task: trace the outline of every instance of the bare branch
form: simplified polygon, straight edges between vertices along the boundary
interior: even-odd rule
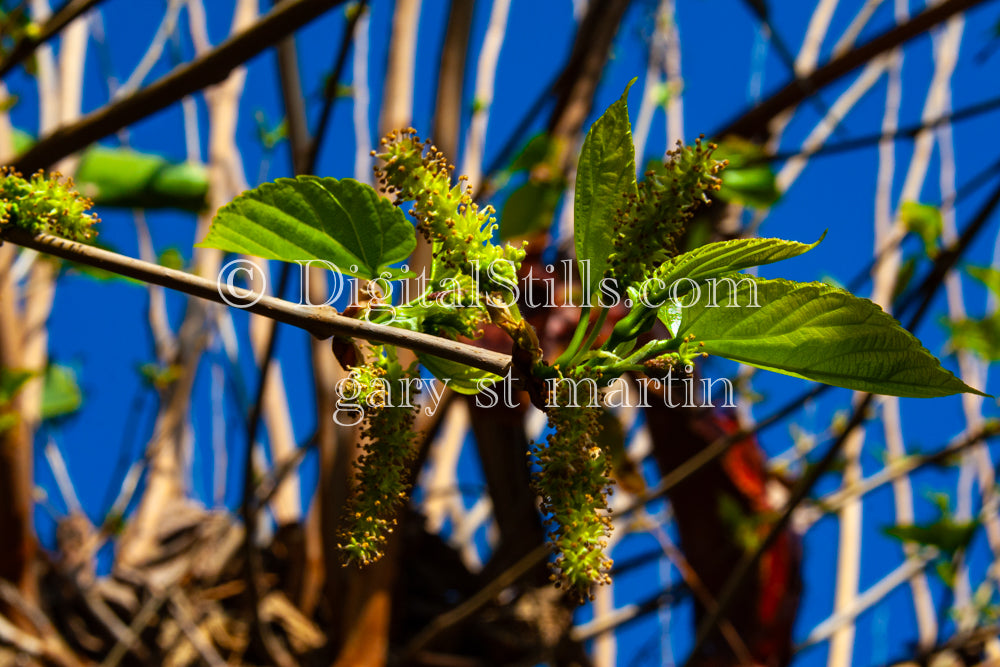
[[[772,96],[728,123],[713,135],[722,137],[731,134],[753,138],[763,132],[769,120],[804,101],[809,94],[826,86],[852,71],[930,29],[955,15],[983,2],[985,0],[946,0],[941,3],[927,9],[904,24],[898,25],[881,35],[841,56],[836,57],[804,79],[796,79],[790,82]]]
[[[102,138],[153,114],[190,95],[227,78],[232,71],[251,58],[294,31],[341,3],[345,0],[290,0],[272,11],[252,27],[230,38],[208,53],[179,68],[150,86],[129,97],[110,104],[86,116],[77,122],[59,129],[41,140],[15,160],[14,167],[26,173],[44,168]]]
[[[52,15],[41,28],[35,37],[26,36],[19,40],[0,62],[0,77],[4,76],[14,67],[32,54],[41,45],[46,43],[57,35],[68,25],[73,21],[101,3],[104,0],[70,0]]]
[[[300,328],[321,339],[336,336],[354,337],[380,343],[390,344],[431,354],[503,376],[510,368],[510,356],[503,354],[430,335],[363,321],[343,316],[328,306],[305,306],[244,290],[242,296],[249,301],[260,296],[259,300],[243,309]],[[176,290],[202,299],[221,304],[226,303],[220,292],[221,284],[189,273],[145,262],[104,250],[44,234],[33,236],[15,231],[7,231],[0,235],[0,239],[70,260]]]

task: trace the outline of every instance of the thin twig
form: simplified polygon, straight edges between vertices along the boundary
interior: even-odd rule
[[[181,9],[186,0],[170,0],[165,13],[155,33],[150,45],[133,72],[123,84],[114,92],[114,98],[121,98],[132,94],[139,89],[146,77],[159,60],[168,41],[175,30]]]
[[[426,648],[438,637],[450,628],[455,626],[489,603],[506,588],[512,585],[545,559],[550,552],[550,546],[544,542],[533,549],[472,596],[453,609],[438,616],[408,643],[402,653],[402,662]]]
[[[333,68],[325,86],[324,93],[323,106],[312,139],[309,144],[306,157],[302,169],[302,173],[308,174],[315,171],[318,155],[328,128],[334,103],[337,97],[337,90],[346,62],[349,49],[356,27],[361,19],[368,11],[367,0],[362,0],[358,6],[354,8],[345,28],[345,32],[336,56]]]
[[[756,567],[764,553],[769,549],[788,524],[795,509],[808,495],[821,476],[830,469],[840,456],[844,446],[853,432],[865,419],[867,408],[873,398],[873,394],[867,394],[857,406],[843,433],[831,446],[819,462],[810,467],[792,490],[779,518],[772,524],[767,534],[755,547],[752,551],[746,552],[734,568],[717,597],[717,607],[708,611],[698,626],[694,643],[690,656],[696,656],[712,634],[720,620],[726,616],[735,599],[738,592]]]
[[[834,143],[799,149],[793,152],[779,152],[761,161],[783,161],[799,157],[826,156],[870,147],[886,140],[911,139],[926,130],[961,121],[986,113],[1000,109],[1000,97],[996,97],[974,104],[957,111],[945,113],[920,122],[891,131],[883,131],[879,133],[864,135]]]
[[[851,605],[815,626],[805,640],[793,649],[796,653],[808,647],[831,638],[839,630],[853,623],[860,614],[876,604],[900,585],[923,574],[924,570],[936,555],[936,549],[931,548],[909,557],[907,560],[866,591],[853,600]]]
[[[469,177],[469,182],[474,189],[478,189],[481,181],[483,156],[486,133],[493,101],[498,60],[505,38],[511,0],[493,0],[488,26],[482,41],[482,46],[477,64],[475,84],[474,107],[466,135],[464,156],[460,173]]]
[[[700,624],[691,655],[695,655],[705,643],[720,618],[726,614],[736,594],[763,554],[787,525],[793,511],[807,496],[817,481],[836,461],[849,434],[862,423],[872,395],[868,393],[856,408],[844,431],[819,462],[809,468],[793,490],[780,517],[772,526],[770,531],[753,552],[744,556],[734,569],[718,597],[718,613],[708,613]],[[907,328],[912,331],[922,320],[931,301],[946,274],[954,265],[985,225],[993,210],[1000,202],[1000,187],[998,187],[971,223],[964,231],[958,242],[937,256],[933,269],[914,294],[923,296],[922,301],[907,323]]]
[[[255,303],[244,306],[246,311],[300,328],[321,339],[336,336],[351,337],[413,349],[504,376],[510,368],[510,356],[431,335],[345,317],[329,306],[305,306],[245,290],[238,290],[232,296],[248,302],[257,299]],[[83,264],[172,289],[219,304],[226,303],[219,291],[225,289],[225,285],[189,273],[153,264],[94,247],[43,234],[32,236],[16,230],[9,230],[0,234],[0,239]]]
[[[38,47],[46,43],[57,35],[68,25],[91,9],[100,4],[104,0],[69,0],[46,21],[35,37],[25,36],[21,38],[0,62],[0,77],[4,76],[14,67],[35,52]]]
[[[927,466],[945,464],[948,459],[983,441],[1000,436],[1000,422],[988,422],[979,432],[947,445],[929,454],[913,455],[898,459],[888,464],[878,472],[848,487],[844,487],[821,498],[815,502],[815,508],[802,508],[800,517],[796,519],[796,528],[800,533],[807,530],[826,513],[836,511],[847,502],[865,495]]]
[[[730,134],[752,138],[765,130],[768,121],[786,110],[799,104],[810,94],[805,91],[819,90],[861,66],[865,65],[884,53],[927,31],[953,16],[986,0],[946,0],[940,4],[930,7],[907,22],[897,26],[844,54],[831,60],[804,79],[796,79],[788,83],[773,95],[724,125],[713,136],[722,137]]]

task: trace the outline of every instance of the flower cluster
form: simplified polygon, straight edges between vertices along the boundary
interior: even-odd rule
[[[676,241],[701,204],[709,202],[707,192],[720,189],[721,180],[717,175],[726,163],[712,159],[715,144],[704,145],[699,138],[693,147],[686,147],[678,142],[677,148],[669,153],[664,164],[647,172],[644,180],[638,183],[638,196],[630,196],[617,217],[614,238],[614,251],[610,257],[612,276],[629,285],[640,280],[650,271],[676,253]]]
[[[348,389],[365,409],[361,433],[363,453],[355,464],[357,469],[353,495],[349,500],[339,545],[347,565],[354,560],[365,566],[382,558],[385,544],[397,521],[397,513],[407,498],[410,485],[409,470],[416,453],[413,423],[417,408],[392,405],[388,398],[415,372],[413,368],[403,370],[393,356],[387,356],[382,348],[376,348],[376,361],[352,369],[350,378],[354,386]]]
[[[507,293],[517,281],[517,272],[525,255],[525,249],[507,244],[500,246],[493,243],[493,234],[497,227],[491,205],[480,210],[473,200],[471,188],[464,185],[464,177],[460,177],[457,185],[452,186],[451,173],[454,168],[436,147],[420,140],[413,129],[392,132],[382,140],[383,153],[372,153],[383,162],[375,171],[379,185],[399,202],[414,202],[412,212],[418,222],[418,229],[434,246],[434,256],[440,258],[445,266],[470,275],[476,273],[485,291]],[[487,274],[487,267],[495,267],[493,273]]]
[[[612,561],[604,552],[611,529],[611,523],[607,501],[611,486],[609,454],[597,443],[602,408],[587,404],[582,407],[571,405],[569,382],[559,382],[549,398],[548,418],[553,431],[544,444],[534,442],[530,452],[540,468],[534,476],[534,484],[541,498],[542,510],[557,554],[552,566],[552,579],[580,599],[589,596],[592,585],[609,583]]]
[[[71,179],[65,179],[58,173],[49,174],[39,171],[29,179],[25,179],[20,173],[8,167],[0,168],[0,229],[9,224],[34,234],[50,234],[76,241],[88,241],[96,234],[92,227],[98,220],[96,215],[87,213],[93,203],[75,191]]]

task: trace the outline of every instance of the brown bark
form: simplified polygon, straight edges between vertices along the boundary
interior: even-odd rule
[[[381,667],[388,660],[390,625],[393,605],[392,592],[398,571],[399,535],[395,534],[388,542],[384,556],[377,562],[359,571],[353,566],[347,568],[350,573],[346,596],[343,602],[344,609],[349,610],[344,619],[343,645],[333,667]]]
[[[191,298],[177,340],[177,351],[174,359],[160,360],[182,369],[177,380],[164,391],[153,437],[146,449],[150,458],[150,469],[146,489],[121,541],[117,564],[127,567],[136,567],[155,553],[160,516],[171,507],[172,502],[183,498],[183,478],[181,448],[194,378],[208,339],[206,333],[210,328],[206,326],[213,305]],[[235,141],[238,105],[245,78],[245,69],[239,68],[223,83],[205,92],[209,111],[210,135],[209,142],[210,210],[214,210],[226,203],[242,189],[242,167]],[[196,248],[193,260],[195,273],[204,276],[217,276],[221,255],[220,251]],[[233,21],[233,34],[243,32],[256,18],[255,2],[243,0],[237,4]],[[211,214],[202,214],[195,235],[203,239],[211,220]]]
[[[438,147],[452,162],[457,163],[463,98],[463,85],[469,36],[472,23],[474,3],[472,0],[452,0],[451,4],[438,73],[437,90],[433,128],[431,136]]]
[[[11,427],[0,433],[0,530],[5,546],[0,552],[0,578],[11,582],[26,599],[34,602],[37,598],[37,584],[32,568],[37,548],[32,521],[32,457],[31,434],[21,412],[22,397],[15,396],[11,405],[0,413],[0,417],[14,416],[17,420]],[[17,324],[20,320],[16,302],[14,286],[11,281],[10,269],[16,250],[9,244],[0,248],[0,371],[22,370],[21,335]],[[0,602],[0,613],[20,623],[20,616]]]
[[[592,107],[594,95],[620,23],[629,4],[629,0],[607,0],[599,2],[591,2],[578,30],[569,59],[556,85],[557,100],[549,125],[549,131],[554,140],[560,141],[561,158],[559,162],[567,172],[574,154],[573,146]]]
[[[747,546],[741,542],[740,530],[762,533],[770,527],[762,518],[774,510],[767,499],[764,455],[755,438],[747,438],[732,445],[725,454],[675,486],[668,494],[685,558],[713,599],[717,599]],[[786,528],[762,558],[755,576],[749,577],[738,591],[725,617],[759,664],[773,666],[789,664],[792,648],[792,633],[801,587],[799,540]],[[656,460],[663,475],[676,469],[709,444],[738,430],[733,419],[710,408],[667,408],[655,398],[646,410]],[[688,664],[705,666],[737,664],[731,645],[721,633],[716,633]],[[696,617],[701,619],[706,611],[703,604],[697,604]],[[727,500],[740,516],[735,517],[724,507]],[[739,531],[732,521],[737,518],[741,521]]]

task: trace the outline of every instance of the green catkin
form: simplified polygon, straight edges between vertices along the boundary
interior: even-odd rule
[[[525,249],[507,244],[500,246],[493,243],[493,234],[497,227],[491,205],[480,210],[472,198],[472,189],[464,184],[465,177],[460,177],[457,185],[452,186],[451,173],[454,168],[436,147],[420,140],[413,129],[390,132],[382,141],[383,153],[372,153],[383,162],[376,170],[377,181],[387,194],[395,196],[398,202],[414,202],[412,212],[418,223],[418,229],[435,247],[435,257],[440,258],[444,266],[477,279],[483,292],[509,294],[511,286],[516,284],[519,267],[525,256]]]
[[[638,197],[630,197],[616,217],[614,239],[614,250],[610,257],[610,271],[612,276],[628,285],[641,281],[644,276],[676,253],[676,242],[700,205],[709,203],[707,192],[720,189],[721,180],[717,175],[726,163],[712,159],[715,144],[704,145],[699,137],[693,147],[685,147],[679,141],[676,149],[669,152],[662,167],[646,172],[644,180],[638,184]]]
[[[27,180],[19,172],[4,166],[0,171],[0,230],[9,225],[34,234],[44,233],[58,236],[75,241],[86,242],[95,236],[93,225],[99,221],[96,215],[87,213],[93,203],[74,190],[72,180],[57,173],[47,174],[40,171]]]
[[[398,404],[405,380],[414,375],[413,368],[403,371],[395,360],[385,357],[380,349],[376,348],[378,356],[375,362],[351,370],[351,381],[355,386],[345,388],[345,395],[357,395],[356,402],[364,411],[361,433],[363,453],[355,464],[357,472],[352,496],[348,502],[339,544],[346,565],[354,561],[363,566],[377,561],[383,554],[386,543],[396,524],[398,512],[407,499],[411,482],[409,478],[410,467],[416,455],[416,435],[412,428],[417,409]]]
[[[557,556],[551,564],[553,580],[580,600],[590,596],[592,586],[610,583],[611,560],[605,553],[612,526],[606,499],[610,493],[610,458],[597,442],[602,408],[590,406],[590,396],[581,397],[576,404],[583,407],[569,406],[571,398],[568,382],[562,381],[549,394],[547,413],[552,431],[545,443],[533,443],[530,453],[540,468],[534,476],[534,485],[541,498],[541,508]]]

